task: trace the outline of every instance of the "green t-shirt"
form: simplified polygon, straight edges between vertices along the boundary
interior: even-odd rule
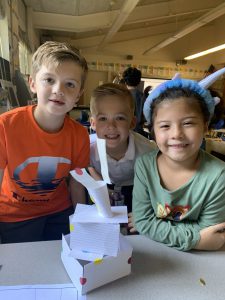
[[[179,188],[173,191],[169,191],[161,186],[156,160],[158,151],[148,153],[137,159],[135,167],[135,174],[133,194],[133,214],[135,226],[139,233],[144,235],[156,241],[162,242],[169,246],[185,251],[192,249],[196,245],[200,238],[199,230],[209,226],[220,223],[225,222],[225,163],[209,154],[204,151],[200,150],[200,164],[199,168],[191,179],[185,184]]]

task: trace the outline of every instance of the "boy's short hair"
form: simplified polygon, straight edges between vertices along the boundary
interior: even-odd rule
[[[132,95],[126,86],[120,84],[112,83],[107,83],[101,85],[94,89],[91,96],[90,105],[90,109],[92,116],[96,115],[98,113],[96,105],[97,101],[107,96],[117,96],[121,98],[121,101],[125,100],[125,99],[129,101],[129,105],[131,110],[132,116],[134,115],[134,108],[135,110],[134,101]]]
[[[68,60],[70,60],[74,62],[82,68],[83,72],[82,80],[81,84],[81,88],[83,88],[84,84],[87,74],[88,68],[87,63],[85,59],[80,53],[78,49],[73,48],[70,46],[64,43],[53,41],[47,41],[39,47],[33,55],[32,60],[32,77],[35,77],[37,73],[40,69],[42,65],[48,65],[52,64],[56,66],[57,66],[62,62]]]

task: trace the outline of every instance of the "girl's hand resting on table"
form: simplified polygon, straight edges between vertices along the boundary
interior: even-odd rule
[[[225,222],[223,223],[218,224],[202,229],[200,232],[200,239],[194,249],[201,250],[217,250],[221,248],[224,245],[225,241]]]

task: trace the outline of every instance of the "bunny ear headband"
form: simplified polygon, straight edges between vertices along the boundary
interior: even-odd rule
[[[217,97],[213,98],[207,88],[215,82],[221,75],[225,73],[225,67],[221,69],[208,76],[199,82],[191,80],[185,79],[180,78],[180,74],[178,73],[170,80],[164,82],[159,85],[153,90],[150,93],[145,102],[143,110],[144,115],[148,123],[151,124],[151,110],[152,104],[156,98],[157,98],[168,89],[175,88],[180,88],[178,89],[186,88],[195,92],[200,95],[206,104],[210,114],[210,118],[213,116],[215,105],[218,104],[220,99]]]

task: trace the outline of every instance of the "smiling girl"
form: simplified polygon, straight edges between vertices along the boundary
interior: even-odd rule
[[[176,78],[160,85],[151,93],[145,103],[144,110],[145,117],[151,126],[158,150],[138,158],[135,169],[135,174],[133,196],[133,213],[135,228],[142,234],[154,240],[184,251],[192,249],[205,250],[216,250],[223,246],[225,239],[223,231],[225,227],[225,163],[221,161],[200,149],[209,121],[213,114],[215,103],[209,92],[198,82]],[[213,74],[214,81],[218,74]]]

